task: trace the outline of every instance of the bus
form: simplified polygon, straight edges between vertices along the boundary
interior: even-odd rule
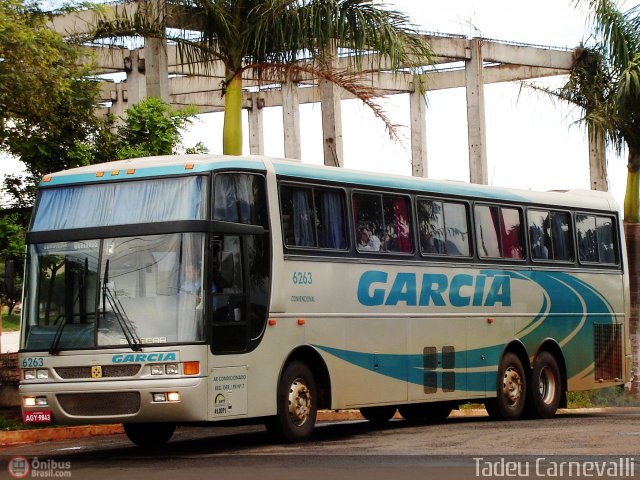
[[[178,425],[261,423],[286,442],[304,441],[311,436],[319,409],[358,409],[369,422],[386,422],[397,413],[410,422],[443,420],[462,403],[480,402],[494,419],[551,418],[567,401],[567,392],[620,385],[631,376],[628,279],[622,222],[611,195],[593,191],[536,192],[411,177],[377,174],[257,156],[182,155],[134,159],[72,169],[43,177],[28,234],[19,361],[21,370],[20,392],[24,421],[69,424],[122,423],[130,441],[145,447],[168,442]]]

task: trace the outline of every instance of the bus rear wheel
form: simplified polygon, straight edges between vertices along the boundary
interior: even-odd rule
[[[486,409],[490,417],[500,420],[517,420],[522,414],[525,404],[527,389],[527,384],[526,377],[522,363],[516,354],[512,352],[506,352],[502,358],[499,367],[497,381],[497,396],[484,402]]]
[[[418,404],[413,404],[403,405],[398,408],[400,415],[409,422],[415,422],[415,423],[431,421],[443,421],[448,417],[452,409],[450,405],[446,403],[422,403]]]
[[[367,420],[373,423],[377,424],[381,424],[386,422],[390,420],[395,414],[398,408],[394,406],[377,406],[375,407],[361,407],[359,410],[362,416]]]
[[[292,443],[305,441],[312,435],[317,416],[318,398],[315,379],[310,369],[304,362],[294,361],[286,365],[280,380],[277,393],[277,417],[267,424],[268,430],[287,441]]]
[[[138,446],[146,448],[157,447],[163,445],[169,441],[176,429],[176,425],[169,423],[126,423],[122,425],[129,440]]]
[[[554,357],[550,352],[543,351],[538,354],[534,362],[528,390],[528,407],[527,409],[532,416],[548,419],[554,416],[560,404],[562,393],[562,384],[560,370]]]

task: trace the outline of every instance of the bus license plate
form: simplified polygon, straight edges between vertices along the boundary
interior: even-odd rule
[[[52,411],[31,411],[29,412],[24,412],[23,417],[24,423],[50,423],[52,419]]]

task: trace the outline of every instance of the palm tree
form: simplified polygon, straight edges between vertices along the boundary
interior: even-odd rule
[[[628,151],[628,173],[624,204],[624,217],[628,259],[631,296],[631,308],[630,329],[635,378],[631,385],[631,391],[637,394],[640,390],[640,317],[640,117],[640,6],[622,12],[614,0],[578,0],[578,4],[586,4],[593,15],[593,24],[596,43],[592,49],[584,50],[571,74],[568,82],[561,92],[565,97],[582,107],[585,113],[583,120],[592,128],[604,133],[605,137],[619,154],[626,144]]]
[[[593,15],[593,26],[596,44],[589,49],[582,49],[568,82],[561,91],[564,97],[582,107],[585,113],[582,120],[597,131],[603,132],[609,144],[620,154],[626,145],[628,152],[628,173],[624,207],[624,219],[626,223],[640,223],[640,6],[627,11],[621,11],[613,0],[578,0],[582,4],[586,4]]]
[[[361,67],[364,57],[373,52],[378,54],[378,62],[385,62],[385,69],[396,71],[403,69],[416,71],[431,60],[431,49],[417,34],[416,29],[404,14],[384,7],[374,0],[174,0],[164,8],[147,10],[142,7],[129,14],[124,8],[113,16],[102,15],[92,34],[93,38],[118,37],[130,35],[159,38],[175,42],[183,62],[211,66],[215,62],[223,62],[225,70],[223,92],[225,99],[225,112],[223,138],[223,153],[241,155],[242,141],[241,112],[242,104],[243,74],[251,73],[263,83],[281,83],[284,79],[303,74],[334,83],[346,89],[373,109],[375,114],[383,120],[393,136],[393,126],[373,99],[376,92],[363,84],[353,70],[339,71],[332,67],[332,58],[340,48],[347,50],[350,67]],[[167,29],[167,19],[177,11],[181,12],[181,31]],[[189,36],[188,32],[199,32],[198,37]]]

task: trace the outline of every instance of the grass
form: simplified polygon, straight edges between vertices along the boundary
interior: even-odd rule
[[[12,315],[8,315],[8,307],[4,306],[2,308],[2,331],[18,331],[20,328],[20,314],[13,313]]]

